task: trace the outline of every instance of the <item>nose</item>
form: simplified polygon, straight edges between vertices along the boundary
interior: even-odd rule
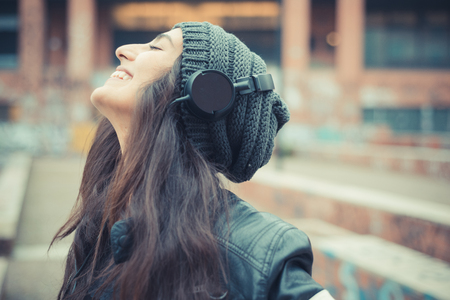
[[[143,44],[129,44],[118,47],[115,52],[117,58],[121,61],[125,60],[134,61],[139,54],[144,51],[145,47]]]

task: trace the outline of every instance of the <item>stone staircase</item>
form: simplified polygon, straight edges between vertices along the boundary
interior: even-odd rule
[[[61,284],[64,272],[64,261],[68,253],[71,242],[71,236],[57,243],[49,250],[49,245],[58,228],[64,223],[76,199],[84,163],[84,158],[77,155],[69,155],[62,157],[55,157],[45,156],[32,158],[27,155],[16,153],[8,156],[0,171],[0,254],[0,300],[29,299],[40,300],[55,299]]]
[[[387,172],[362,169],[319,161],[296,159],[275,160],[259,171],[250,182],[230,187],[237,194],[260,210],[274,213],[307,233],[311,240],[315,257],[313,277],[333,294],[336,299],[367,300],[450,299],[450,224],[450,186],[447,181],[439,182],[423,177],[410,177]],[[18,221],[31,166],[31,158],[21,155],[10,157],[0,173],[0,253],[0,300],[2,296],[3,279],[8,268],[10,292],[28,290],[32,293],[46,285],[36,279],[42,277],[40,270],[52,270],[47,277],[55,276],[62,265],[60,260],[50,263],[33,259],[32,264],[42,266],[34,272],[29,266],[30,254],[44,256],[50,237],[42,237],[44,248],[38,251],[29,245],[16,245],[12,262],[15,268],[11,268],[11,260],[7,259],[16,238]],[[29,200],[50,199],[27,207],[29,212],[22,212],[22,216],[34,216],[38,207],[54,207],[56,203],[66,202],[62,216],[68,212],[75,197],[80,164],[71,162],[44,160],[36,164],[35,182],[29,192]],[[68,182],[57,184],[62,187],[61,192],[51,190],[52,200],[48,190],[59,178]],[[43,220],[37,219],[26,227],[48,226]],[[47,169],[53,170],[44,183],[38,180]],[[35,233],[24,230],[25,240],[30,240]],[[25,280],[22,271],[34,274],[32,280]],[[61,177],[62,169],[70,173]],[[19,285],[12,279],[21,277]],[[43,191],[36,194],[36,187]],[[55,232],[51,230],[40,230],[44,232]],[[39,299],[50,299],[44,295]],[[61,253],[68,253],[65,247]],[[41,215],[48,220],[49,216]]]
[[[25,193],[32,161],[31,156],[21,153],[16,153],[8,156],[2,164],[0,172],[0,299],[2,299],[4,288],[4,282],[9,262],[8,257],[11,253],[17,235],[17,231]]]
[[[399,178],[397,173],[394,177],[388,172],[379,172],[380,179],[390,181],[397,186],[398,194],[393,188],[388,192],[380,189],[371,177],[364,183],[364,171],[339,165],[335,179],[331,174],[326,174],[329,164],[318,162],[313,177],[307,170],[303,172],[299,160],[292,159],[281,163],[276,161],[258,171],[251,181],[231,187],[234,192],[260,210],[274,213],[307,233],[311,240],[315,257],[313,276],[316,280],[329,290],[336,299],[393,299],[397,300],[410,299],[450,299],[450,185],[430,182],[428,178]],[[438,195],[435,199],[426,199],[427,193],[418,194],[417,198],[407,192],[409,184],[415,184],[409,188],[430,189]],[[354,185],[355,179],[359,177],[358,185]]]

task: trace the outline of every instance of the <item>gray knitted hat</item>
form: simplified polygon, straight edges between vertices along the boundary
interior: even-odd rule
[[[198,119],[189,112],[184,102],[181,106],[181,118],[190,142],[210,159],[224,169],[224,174],[231,180],[238,183],[249,180],[257,170],[269,161],[274,147],[274,139],[278,131],[289,119],[289,111],[277,92],[269,91],[267,92],[255,92],[245,95],[237,94],[233,111],[224,119],[213,122],[209,122]],[[199,70],[208,69],[214,69],[226,73],[235,84],[237,78],[266,73],[266,66],[263,60],[256,54],[252,52],[235,35],[225,32],[221,27],[205,22],[187,22],[177,24],[173,28],[181,28],[183,35],[183,46],[181,70],[183,89],[190,75]]]

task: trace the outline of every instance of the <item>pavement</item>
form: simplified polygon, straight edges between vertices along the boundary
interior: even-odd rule
[[[71,241],[70,237],[58,243],[48,252],[48,247],[54,235],[67,218],[76,199],[80,182],[84,160],[80,157],[72,157],[70,158],[38,158],[33,160],[30,171],[28,184],[24,199],[13,251],[9,257],[4,281],[2,300],[41,300],[56,299],[63,275],[64,263]]]
[[[84,157],[73,156],[64,158],[46,157],[35,158],[31,165],[26,192],[24,196],[22,208],[13,250],[9,257],[0,258],[0,299],[3,293],[3,300],[39,299],[54,299],[58,292],[63,274],[64,262],[71,240],[68,238],[57,244],[47,253],[48,246],[53,236],[67,218],[76,199],[84,163]],[[442,205],[450,205],[450,184],[446,181],[413,175],[402,174],[384,170],[370,170],[363,167],[347,165],[334,162],[317,161],[298,158],[297,159],[285,158],[281,160],[274,158],[266,168],[281,168],[289,172],[293,172],[311,180],[328,182],[344,186],[355,186],[375,190],[384,191],[404,197],[412,197]],[[2,269],[7,271],[3,272],[5,281],[1,290]]]

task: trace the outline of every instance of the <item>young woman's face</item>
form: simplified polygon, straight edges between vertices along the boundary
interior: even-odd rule
[[[178,28],[162,34],[148,44],[130,44],[119,47],[116,51],[116,55],[121,63],[102,87],[97,88],[91,95],[91,101],[96,108],[113,123],[116,118],[128,119],[131,116],[136,103],[137,93],[144,86],[154,81],[159,78],[171,69],[176,59],[181,55],[183,48],[182,30]]]

